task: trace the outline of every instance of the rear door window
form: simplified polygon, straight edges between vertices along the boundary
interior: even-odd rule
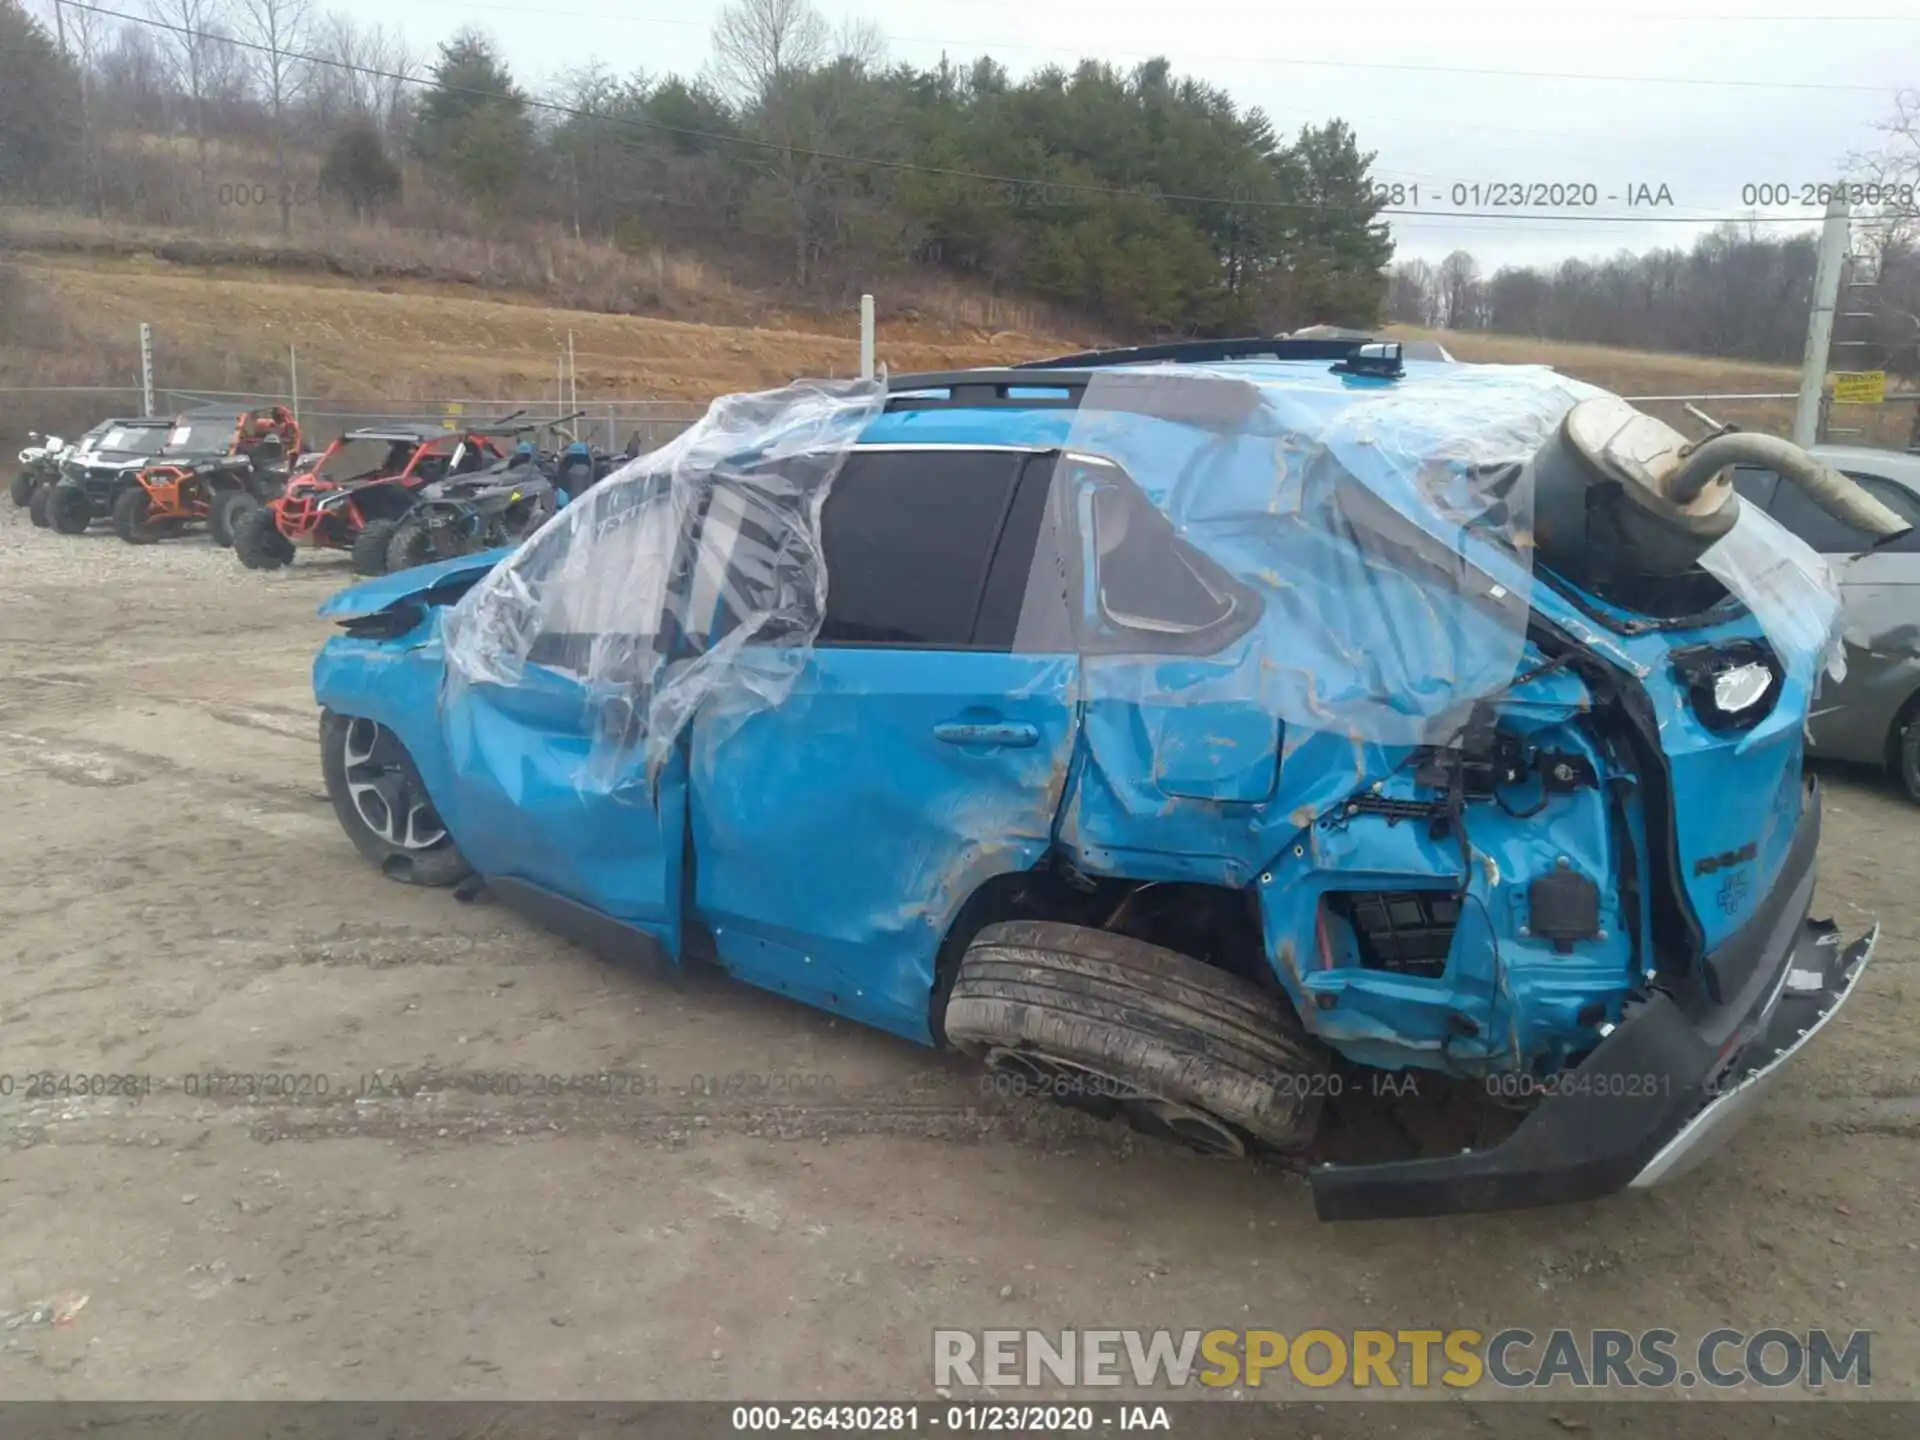
[[[822,539],[828,578],[826,613],[816,644],[823,646],[871,645],[937,649],[1011,649],[1018,608],[991,607],[988,626],[979,627],[997,554],[1008,531],[1027,452],[958,450],[872,450],[851,453],[834,480],[822,513]],[[1023,507],[1023,536],[1012,537],[1030,556],[1039,522],[1038,507]],[[1016,567],[1023,582],[1026,565]]]

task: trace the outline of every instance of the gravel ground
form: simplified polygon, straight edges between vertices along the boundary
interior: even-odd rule
[[[307,666],[326,629],[311,610],[347,573],[336,559],[257,576],[200,537],[136,550],[103,532],[76,539],[33,530],[11,509],[0,514],[0,860],[13,879],[0,902],[8,963],[0,971],[0,1141],[0,1394],[97,1398],[882,1396],[926,1392],[935,1326],[1667,1327],[1693,1337],[1722,1324],[1873,1329],[1875,1394],[1914,1395],[1920,1069],[1912,1039],[1920,886],[1914,811],[1871,776],[1832,777],[1820,906],[1856,933],[1877,913],[1886,933],[1859,1000],[1797,1063],[1771,1108],[1714,1164],[1673,1188],[1560,1211],[1349,1227],[1318,1226],[1300,1177],[1279,1168],[1209,1165],[1104,1124],[987,1097],[967,1067],[712,976],[665,979],[611,969],[494,907],[384,883],[341,837],[320,787]],[[35,1073],[151,1076],[150,1094],[27,1098],[24,1077]],[[535,1078],[607,1071],[644,1078],[643,1094],[538,1093]],[[731,1075],[811,1075],[814,1090],[778,1104],[702,1082]],[[295,1076],[296,1097],[203,1093],[207,1071]],[[58,1325],[19,1312],[85,1295],[86,1307]],[[521,1094],[483,1094],[497,1075],[527,1077]],[[1483,1420],[1464,1434],[1538,1433]],[[1315,1430],[1358,1434],[1330,1408]]]

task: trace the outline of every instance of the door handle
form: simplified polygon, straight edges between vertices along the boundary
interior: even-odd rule
[[[936,739],[957,746],[991,746],[1007,748],[1031,748],[1039,743],[1039,728],[1031,724],[1015,722],[970,722],[950,721],[935,725],[933,732]]]

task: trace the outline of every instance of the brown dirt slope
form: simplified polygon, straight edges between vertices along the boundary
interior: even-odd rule
[[[101,357],[100,375],[122,375],[142,322],[153,324],[161,383],[244,388],[284,376],[288,345],[298,349],[302,393],[363,403],[397,403],[456,395],[520,397],[550,392],[569,330],[574,336],[581,401],[646,398],[704,400],[718,393],[782,383],[799,374],[848,376],[858,366],[857,316],[849,315],[838,333],[803,327],[822,323],[769,312],[757,325],[712,325],[550,308],[424,282],[361,283],[309,274],[289,277],[262,270],[185,267],[151,258],[80,259],[26,254],[12,261],[22,278],[53,295],[76,333],[74,349]],[[895,369],[929,369],[1012,361],[1070,348],[1073,341],[1042,335],[948,327],[910,321],[882,326],[882,358]],[[196,374],[183,382],[168,373],[190,363]]]

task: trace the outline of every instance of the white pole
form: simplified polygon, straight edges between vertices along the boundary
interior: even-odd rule
[[[1828,205],[1819,244],[1812,305],[1791,439],[1802,448],[1817,443],[1821,400],[1827,372],[1837,298],[1850,236],[1849,207],[1843,194],[1836,194]]]
[[[567,407],[569,411],[578,410],[577,373],[574,340],[574,333],[570,330],[568,334],[568,343],[567,358],[569,378],[569,402]]]
[[[862,379],[872,380],[875,372],[875,302],[872,294],[863,294],[860,303],[861,325],[860,354],[860,374]]]
[[[139,328],[141,371],[144,415],[151,416],[155,413],[152,335],[151,324],[143,322]]]
[[[296,426],[298,422],[299,394],[298,387],[296,346],[289,344],[290,411]]]

